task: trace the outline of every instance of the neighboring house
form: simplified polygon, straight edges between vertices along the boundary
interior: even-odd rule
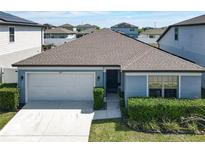
[[[76,36],[78,38],[82,37],[83,36],[94,32],[98,30],[95,28],[90,28],[88,29],[87,29],[83,31],[77,33]]]
[[[93,87],[104,87],[106,94],[111,93],[117,93],[119,89],[120,91],[124,92],[126,104],[129,97],[133,97],[140,96],[144,97],[151,96],[185,98],[201,98],[201,74],[205,69],[200,66],[159,49],[126,36],[120,33],[117,33],[109,29],[102,29],[71,42],[42,53],[38,55],[16,63],[12,65],[18,68],[18,85],[20,89],[21,103],[25,103],[43,101],[67,101],[68,103],[71,101],[93,101]]]
[[[166,29],[167,28],[154,28],[152,29],[148,29],[140,33],[140,34],[137,39],[141,41],[152,45],[156,45],[157,47],[157,41],[161,35]]]
[[[78,25],[74,28],[76,28],[76,31],[80,32],[83,31],[84,31],[91,28],[98,29],[99,27],[95,25],[85,24],[81,25]],[[74,30],[74,31],[75,31],[75,30]]]
[[[74,26],[70,24],[64,24],[60,26],[58,26],[66,29],[67,29],[71,31],[74,31]]]
[[[129,36],[133,38],[137,38],[138,36],[138,27],[134,25],[128,23],[122,22],[124,23],[120,23],[111,27],[112,30],[118,32],[122,33]]]
[[[15,68],[12,68],[11,64],[15,63],[16,62],[27,58],[40,53],[41,51],[42,44],[43,40],[42,34],[43,28],[43,26],[37,23],[18,17],[4,12],[0,12],[0,71],[0,77],[1,81],[0,82],[7,82],[5,83],[17,82],[17,73]]]
[[[44,36],[44,45],[51,45],[51,44],[55,46],[58,46],[67,42],[69,42],[76,39],[76,32],[60,27],[56,27],[58,28],[54,28],[46,30],[45,29]]]
[[[55,28],[57,27],[50,24],[46,23],[44,25],[43,23],[44,29],[45,30]]]
[[[177,23],[170,26],[167,29],[161,36],[158,40],[159,47],[162,49],[169,51],[169,52],[179,56],[183,57],[192,61],[199,65],[204,66],[205,66],[205,15],[203,15],[194,18]],[[202,82],[202,87],[205,88],[205,76],[203,73]]]

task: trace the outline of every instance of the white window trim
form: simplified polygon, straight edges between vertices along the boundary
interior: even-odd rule
[[[94,78],[94,83],[93,84],[95,88],[96,84],[96,73],[94,72],[25,72],[25,78],[24,76],[25,80],[25,103],[28,103],[28,75],[31,74],[48,74],[48,73],[52,74],[61,73],[66,74],[77,73],[81,74],[92,73]]]
[[[16,41],[15,37],[16,39],[15,34],[15,28],[16,30],[15,26],[10,26],[8,27],[8,31],[9,35],[8,33],[9,37],[7,38],[9,38],[8,42],[9,40],[9,44],[12,44],[16,42],[15,39]],[[14,41],[12,42],[10,42],[10,31],[9,30],[10,28],[14,28]]]

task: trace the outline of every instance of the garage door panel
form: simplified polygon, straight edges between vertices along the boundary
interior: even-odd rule
[[[72,72],[68,73],[34,73],[28,74],[28,101],[49,100],[91,100],[93,99],[92,92],[94,86],[95,78],[94,73],[88,72],[90,73],[83,73]]]

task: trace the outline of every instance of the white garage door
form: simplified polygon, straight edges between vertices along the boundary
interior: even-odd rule
[[[95,76],[93,72],[64,72],[60,73],[28,73],[27,78],[27,100],[28,102],[35,101],[39,101],[60,100],[70,100],[77,101],[79,100],[84,101],[88,101],[93,100],[93,88],[95,85]]]

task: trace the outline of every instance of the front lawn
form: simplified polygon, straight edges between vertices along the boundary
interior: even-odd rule
[[[185,135],[165,134],[156,134],[146,133],[134,131],[128,127],[123,123],[122,123],[120,119],[113,119],[109,120],[105,120],[93,121],[91,127],[89,139],[90,142],[190,142],[188,141],[204,142],[205,140],[205,135],[191,135],[189,134]]]
[[[9,120],[13,118],[13,116],[17,113],[15,112],[0,112],[0,130],[4,127]]]

